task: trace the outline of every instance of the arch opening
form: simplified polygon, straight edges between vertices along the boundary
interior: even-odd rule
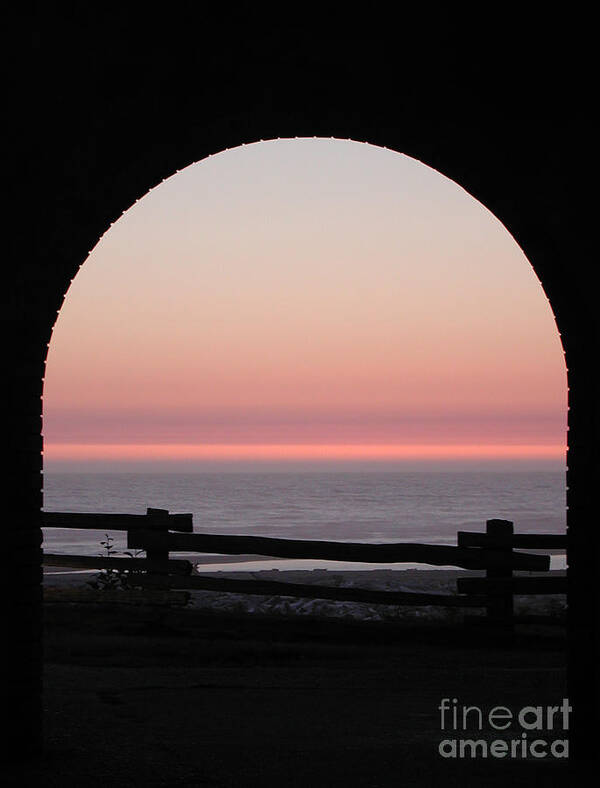
[[[73,283],[54,332],[45,384],[46,507],[64,507],[60,494],[73,495],[72,473],[67,494],[52,490],[52,470],[147,473],[300,472],[414,474],[422,471],[476,473],[512,474],[489,492],[498,499],[529,471],[530,482],[520,501],[467,512],[451,507],[452,530],[488,516],[509,516],[532,495],[533,473],[549,473],[543,498],[552,502],[536,514],[520,512],[523,527],[533,530],[543,521],[564,530],[564,450],[567,391],[560,342],[548,304],[525,256],[498,220],[456,184],[420,162],[390,150],[351,141],[319,139],[266,141],[228,150],[192,165],[157,187],[135,205],[104,236]],[[374,519],[363,506],[353,520],[346,509],[325,515],[341,539],[387,540],[423,536],[390,526],[391,521],[409,523],[416,512],[397,509],[391,498],[408,499],[391,486],[387,513]],[[203,530],[217,530],[224,523],[245,533],[242,517],[215,505],[210,513],[198,503],[197,519]],[[183,506],[162,486],[166,500],[148,499],[149,479],[129,505]],[[294,536],[334,538],[312,523],[298,522]],[[287,524],[262,524],[263,534],[290,535]],[[266,499],[283,519],[281,501],[291,494],[284,488],[278,503]],[[461,495],[476,500],[475,476]],[[230,480],[224,497],[239,506]],[[321,503],[331,499],[330,485],[324,486]],[[128,503],[113,490],[119,510]],[[365,531],[359,523],[365,518],[376,521]],[[434,539],[449,537],[442,527]]]

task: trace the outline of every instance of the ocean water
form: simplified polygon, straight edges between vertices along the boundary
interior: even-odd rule
[[[44,478],[44,509],[48,511],[144,513],[148,506],[193,514],[194,532],[255,535],[284,538],[371,542],[415,541],[436,544],[455,544],[457,530],[485,530],[485,520],[497,517],[514,521],[516,532],[564,533],[566,526],[566,490],[564,473],[553,471],[498,472],[484,471],[409,472],[397,471],[187,473],[45,473]],[[43,549],[53,553],[94,555],[100,553],[104,532],[69,529],[45,529]],[[264,561],[244,565],[243,569],[327,567],[332,562]],[[111,532],[117,551],[126,549],[124,532]],[[238,565],[214,563],[210,569],[233,568]],[[552,568],[560,568],[565,562],[555,555]]]

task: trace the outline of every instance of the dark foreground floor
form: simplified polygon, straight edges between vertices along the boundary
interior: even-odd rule
[[[193,611],[61,603],[46,606],[46,751],[40,764],[18,763],[7,784],[29,786],[218,786],[347,787],[444,785],[449,786],[565,784],[567,764],[554,758],[449,760],[438,755],[439,741],[450,736],[476,739],[519,738],[522,728],[496,733],[488,725],[456,734],[441,731],[439,706],[442,697],[485,710],[501,705],[516,711],[526,705],[558,705],[566,695],[561,629],[518,636],[513,646],[486,640],[479,629],[465,627],[352,625],[338,622],[219,618]]]

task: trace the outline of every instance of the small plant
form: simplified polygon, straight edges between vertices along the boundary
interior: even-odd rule
[[[135,583],[132,584],[131,575],[139,574],[144,571],[139,569],[126,570],[108,567],[98,572],[94,579],[87,583],[92,589],[100,591],[129,590],[136,588]],[[98,554],[105,558],[113,558],[119,555],[125,555],[132,558],[140,557],[143,552],[142,550],[138,550],[133,553],[126,551],[120,554],[113,545],[114,539],[109,534],[105,534],[105,539],[100,542],[104,552]]]

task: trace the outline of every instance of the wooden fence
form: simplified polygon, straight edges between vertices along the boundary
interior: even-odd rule
[[[514,594],[566,594],[566,577],[514,577],[514,571],[545,572],[550,568],[550,555],[517,552],[515,548],[526,550],[566,549],[566,536],[545,534],[514,534],[513,523],[502,520],[488,520],[485,533],[458,532],[458,546],[445,546],[414,543],[372,544],[193,533],[192,514],[173,514],[161,509],[148,509],[146,515],[43,512],[43,527],[127,531],[128,549],[146,551],[146,558],[43,554],[45,565],[135,572],[135,586],[150,589],[199,590],[333,600],[400,606],[436,606],[486,609],[488,622],[499,628],[511,629],[514,622]],[[245,555],[368,563],[417,563],[486,571],[485,577],[458,579],[456,594],[386,591],[257,580],[239,580],[197,574],[191,561],[170,559],[170,552],[179,552]]]

